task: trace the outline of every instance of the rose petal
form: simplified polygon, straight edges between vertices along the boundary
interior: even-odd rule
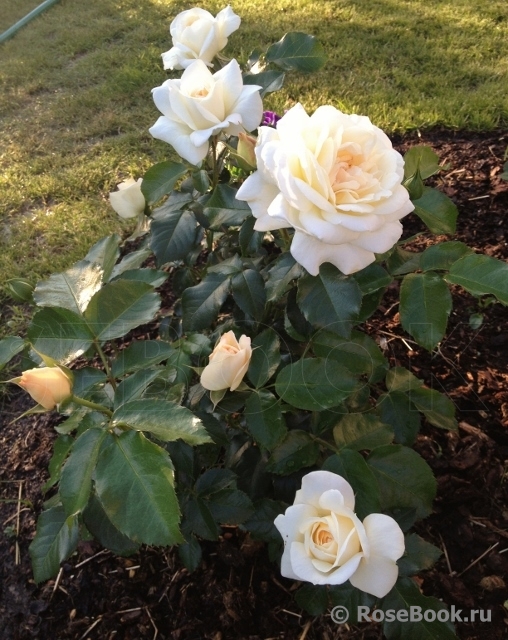
[[[345,479],[338,475],[328,471],[321,470],[308,473],[303,477],[301,489],[296,492],[294,504],[308,504],[320,509],[320,501],[323,495],[330,490],[334,490],[340,493],[344,499],[344,506],[349,509],[354,509],[355,500],[353,490],[351,486]],[[333,495],[334,500],[337,500],[336,494]]]
[[[404,535],[398,523],[392,517],[382,514],[370,514],[364,519],[363,524],[369,543],[371,556],[382,556],[395,561],[399,559],[403,554],[405,549]]]
[[[388,594],[396,582],[398,575],[398,567],[393,561],[385,557],[376,556],[372,556],[368,559],[362,558],[357,569],[349,579],[352,586],[380,598]]]

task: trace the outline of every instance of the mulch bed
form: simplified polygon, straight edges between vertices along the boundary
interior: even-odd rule
[[[204,561],[192,575],[183,568],[175,551],[145,548],[130,558],[117,558],[94,543],[80,543],[78,550],[63,566],[57,579],[38,586],[32,580],[28,550],[43,501],[40,487],[47,480],[56,416],[46,415],[10,422],[31,404],[23,394],[9,388],[10,397],[4,397],[0,437],[0,625],[2,640],[42,639],[173,640],[276,640],[351,638],[367,640],[382,638],[379,623],[336,626],[327,614],[314,619],[296,606],[293,593],[299,585],[281,577],[277,567],[269,561],[266,549],[235,528],[224,528],[219,543],[204,543]],[[436,473],[438,493],[433,514],[417,526],[417,532],[444,551],[436,566],[417,578],[421,590],[463,610],[464,617],[469,609],[490,610],[492,621],[458,624],[458,638],[499,640],[508,637],[508,612],[503,603],[507,600],[508,560],[508,328],[506,310],[498,304],[479,309],[477,299],[457,289],[447,337],[431,355],[413,343],[400,327],[395,290],[391,290],[366,328],[371,335],[384,337],[385,352],[392,366],[406,366],[428,385],[447,394],[456,404],[460,430],[450,433],[425,425],[415,446]],[[508,184],[500,179],[508,135],[498,132],[486,134],[434,131],[394,140],[401,151],[418,143],[431,145],[451,168],[434,182],[459,205],[458,238],[477,250],[501,259],[508,260],[505,218],[508,211]],[[422,228],[417,218],[410,216],[404,220],[406,238]],[[468,324],[471,313],[484,313],[484,323],[477,329]],[[412,243],[413,250],[422,250],[428,241],[424,238]]]

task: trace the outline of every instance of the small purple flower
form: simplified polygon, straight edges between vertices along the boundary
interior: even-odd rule
[[[263,119],[261,125],[266,126],[276,127],[277,122],[281,119],[281,115],[280,117],[277,113],[270,111],[264,111],[263,114]]]

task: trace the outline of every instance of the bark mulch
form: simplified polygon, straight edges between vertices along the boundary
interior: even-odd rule
[[[77,552],[63,566],[57,579],[38,586],[33,583],[28,552],[43,499],[40,488],[48,477],[47,468],[52,449],[54,416],[30,417],[11,423],[27,406],[26,396],[11,388],[4,397],[0,431],[0,632],[2,640],[52,639],[157,640],[280,640],[350,638],[368,640],[382,637],[379,623],[336,626],[327,614],[314,619],[296,606],[293,594],[298,585],[281,577],[277,567],[270,562],[265,548],[235,528],[224,528],[219,543],[204,543],[204,561],[192,575],[183,568],[175,552],[146,547],[130,558],[117,558],[94,543],[81,543]],[[460,430],[447,432],[425,425],[415,446],[432,468],[438,480],[438,493],[433,514],[418,525],[417,532],[444,551],[436,565],[417,579],[421,590],[463,610],[480,609],[490,610],[492,621],[457,624],[458,637],[464,640],[480,639],[497,640],[508,637],[508,500],[508,323],[505,309],[498,304],[480,308],[477,299],[457,289],[447,337],[431,355],[413,343],[400,327],[395,290],[390,290],[366,330],[381,339],[391,366],[406,366],[430,386],[447,394],[456,405]],[[508,184],[500,179],[508,135],[498,132],[483,134],[435,131],[394,140],[401,151],[417,143],[430,144],[451,167],[434,181],[459,206],[458,238],[479,251],[507,261],[508,251],[505,222],[508,211]],[[404,220],[406,238],[423,227],[413,215]],[[484,313],[483,325],[474,329],[469,322],[472,313]],[[421,251],[429,240],[419,238],[410,248]]]

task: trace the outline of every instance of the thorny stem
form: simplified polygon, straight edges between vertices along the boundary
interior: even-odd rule
[[[217,148],[218,136],[212,136],[211,140],[212,152],[212,192],[214,191],[218,183],[220,173],[219,172],[219,160],[217,157]]]
[[[114,390],[116,390],[116,381],[112,373],[110,368],[106,357],[98,341],[94,341],[94,344],[100,357],[103,364],[109,381]]]
[[[86,407],[95,410],[99,411],[111,417],[114,413],[106,407],[102,405],[83,399],[73,395],[70,400],[75,403]]]

